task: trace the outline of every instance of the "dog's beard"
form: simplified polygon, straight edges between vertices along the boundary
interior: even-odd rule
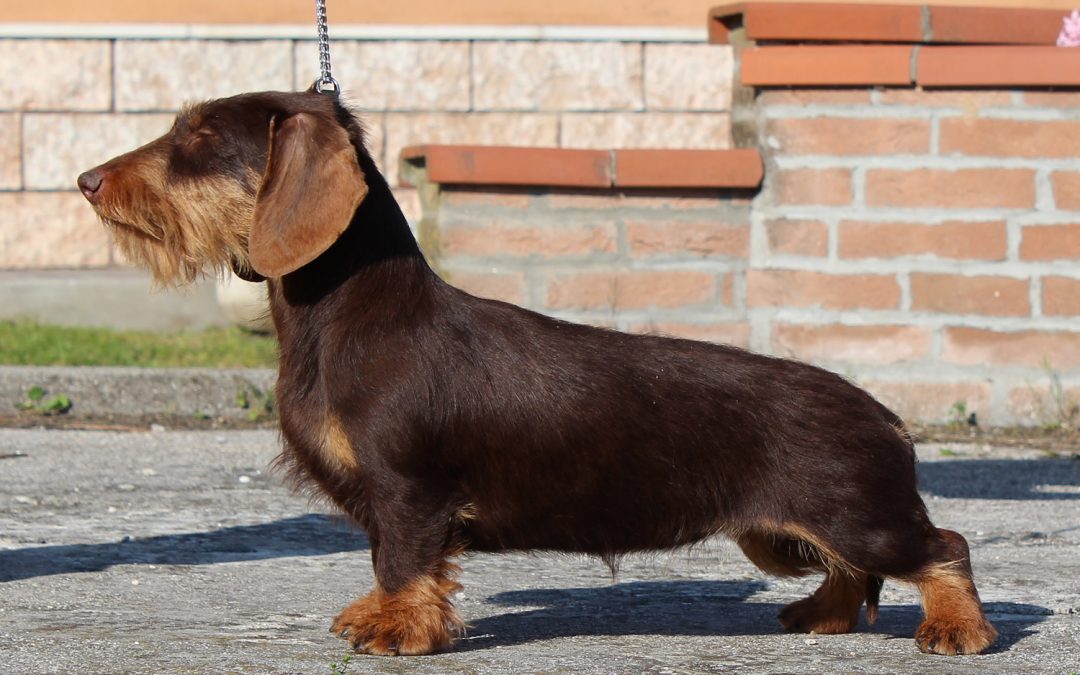
[[[181,287],[204,277],[221,276],[235,268],[248,269],[247,234],[254,217],[254,196],[235,182],[222,178],[213,186],[193,182],[185,186],[173,186],[165,200],[146,187],[123,197],[124,209],[119,209],[112,200],[104,200],[96,209],[101,221],[110,232],[122,258],[151,272],[155,287]]]

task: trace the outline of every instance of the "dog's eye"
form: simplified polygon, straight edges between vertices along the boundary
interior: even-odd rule
[[[217,134],[214,130],[207,128],[202,128],[192,131],[187,135],[184,141],[184,145],[191,148],[198,147],[206,142],[211,141],[217,138]]]

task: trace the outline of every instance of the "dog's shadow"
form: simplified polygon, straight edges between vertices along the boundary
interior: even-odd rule
[[[646,581],[615,584],[601,587],[527,590],[503,592],[487,598],[487,604],[517,607],[517,611],[495,614],[470,622],[466,637],[457,643],[457,651],[468,651],[585,636],[755,636],[785,633],[776,618],[783,604],[749,601],[751,597],[768,586],[764,581]],[[989,653],[1009,650],[1019,640],[1032,633],[1029,628],[1051,614],[1049,609],[1033,605],[1003,602],[989,604],[986,609],[1001,634]],[[867,626],[864,618],[856,631],[890,638],[912,640],[923,611],[916,605],[881,606],[879,618],[873,626]]]
[[[937,496],[952,499],[1037,500],[1080,500],[1080,460],[1062,458],[1041,458],[1037,459],[971,459],[925,462],[918,463],[919,485],[921,491]]]
[[[0,551],[0,582],[4,582],[59,574],[101,571],[117,564],[198,565],[298,556],[314,556],[369,549],[369,542],[364,534],[341,519],[319,514],[308,514],[260,524],[228,527],[210,531],[182,533],[139,538],[125,538],[120,541],[103,543],[48,545]]]

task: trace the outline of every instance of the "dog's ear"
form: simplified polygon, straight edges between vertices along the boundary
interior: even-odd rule
[[[317,114],[301,112],[282,119],[274,118],[271,122],[269,147],[265,171],[256,197],[254,221],[249,238],[250,267],[265,278],[280,277],[309,263],[331,246],[348,226],[357,207],[366,195],[368,187],[346,130],[335,122]]]

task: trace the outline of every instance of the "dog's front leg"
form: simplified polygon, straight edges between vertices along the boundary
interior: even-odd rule
[[[396,504],[396,508],[387,509],[385,503],[376,515],[378,525],[371,528],[372,556],[375,572],[375,588],[368,594],[344,609],[334,621],[332,631],[348,639],[357,651],[381,655],[408,655],[427,654],[448,648],[453,638],[462,631],[463,625],[450,600],[450,596],[462,587],[454,580],[459,568],[447,559],[457,552],[448,548],[450,517],[440,508],[428,509],[421,515],[415,505]]]

